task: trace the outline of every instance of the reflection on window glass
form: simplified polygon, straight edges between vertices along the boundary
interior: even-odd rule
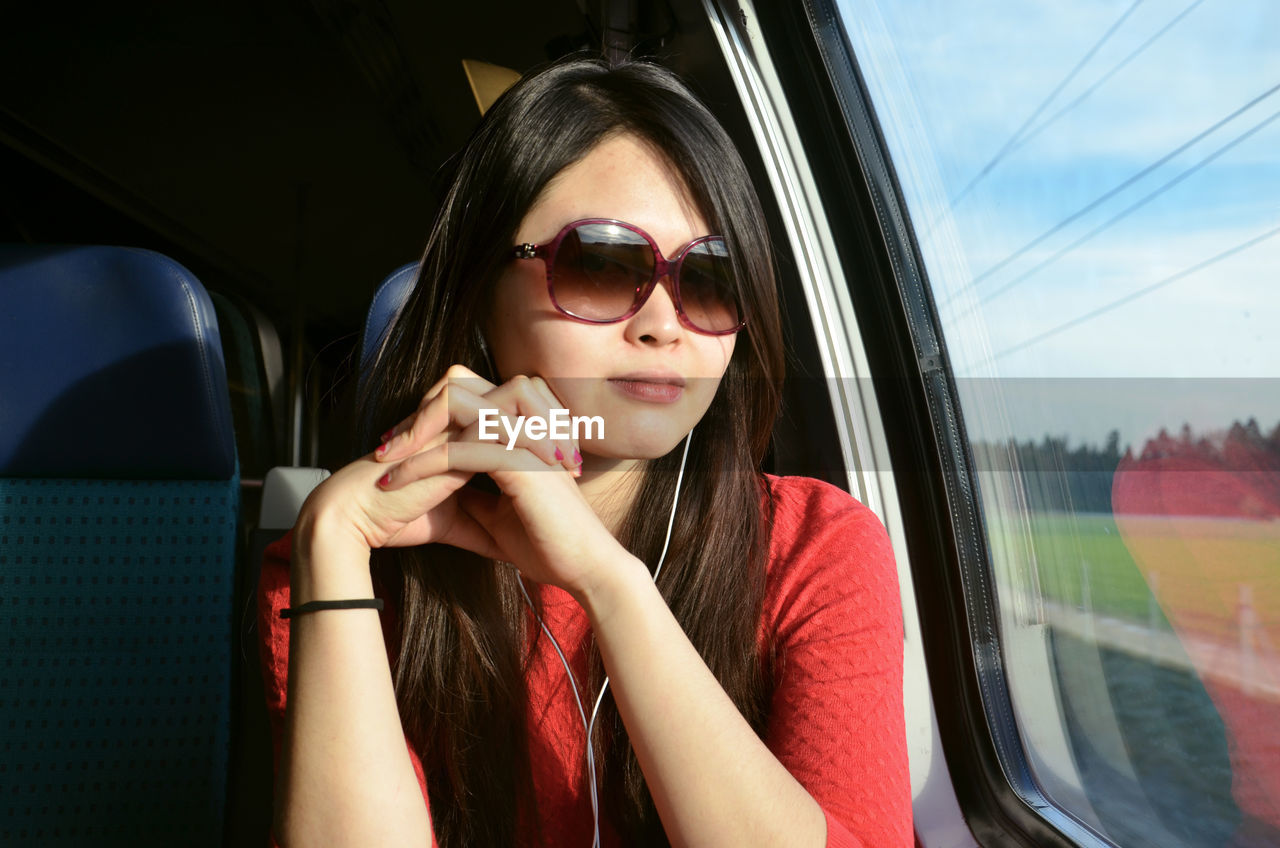
[[[1270,0],[1084,0],[1074,3],[1029,3],[1006,0],[842,0],[846,33],[872,96],[921,248],[958,386],[979,482],[1015,716],[1036,778],[1049,800],[1122,846],[1280,846],[1280,278],[1280,5]]]

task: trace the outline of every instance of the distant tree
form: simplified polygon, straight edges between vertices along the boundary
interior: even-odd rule
[[[1121,448],[1119,431],[1110,430],[1102,447],[1086,443],[1071,447],[1068,437],[1045,434],[1039,442],[1010,440],[994,442],[974,441],[970,447],[978,470],[1018,474],[1029,507],[1036,511],[1111,512],[1114,475],[1118,467],[1132,468],[1150,467],[1199,469],[1228,468],[1237,470],[1273,472],[1270,476],[1280,479],[1280,422],[1265,436],[1255,417],[1243,423],[1235,420],[1225,432],[1198,434],[1184,421],[1175,438],[1163,427],[1136,452],[1129,444]]]
[[[1088,443],[1072,447],[1067,436],[1044,435],[1040,442],[1011,440],[993,443],[978,441],[971,445],[977,468],[984,470],[1011,473],[1017,471],[1030,509],[1037,511],[1105,512],[1111,510],[1110,495],[1113,474],[1129,447],[1121,449],[1119,431],[1111,430],[1102,448]]]

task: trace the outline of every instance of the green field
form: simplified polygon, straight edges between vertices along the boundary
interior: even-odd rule
[[[1030,515],[1032,542],[1042,592],[1045,598],[1070,606],[1083,607],[1086,580],[1093,610],[1099,614],[1146,622],[1150,611],[1152,595],[1112,517],[1108,515],[1074,515],[1063,513],[1040,513]]]
[[[1189,627],[1214,638],[1231,639],[1237,632],[1242,596],[1250,601],[1258,622],[1264,627],[1280,614],[1280,521],[1168,517],[1120,517],[1096,514],[1032,513],[1027,517],[1031,552],[1043,598],[1106,616],[1167,628],[1166,614],[1182,628]],[[1027,545],[993,535],[994,550],[1027,552]]]

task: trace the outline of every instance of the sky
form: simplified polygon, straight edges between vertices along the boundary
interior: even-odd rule
[[[846,32],[871,91],[925,259],[966,408],[966,422],[976,437],[1064,435],[1075,441],[1101,442],[1112,428],[1137,447],[1161,427],[1223,430],[1234,420],[1255,417],[1267,431],[1280,422],[1280,52],[1273,44],[1280,27],[1280,4],[1272,0],[881,0],[842,0]],[[1009,392],[992,391],[1008,379]]]

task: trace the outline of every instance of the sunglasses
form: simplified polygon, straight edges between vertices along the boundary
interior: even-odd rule
[[[619,322],[637,314],[663,277],[671,277],[674,303],[680,322],[689,329],[706,335],[725,335],[737,332],[746,324],[727,248],[721,236],[705,236],[688,243],[670,260],[664,258],[653,238],[636,226],[613,219],[584,219],[567,224],[548,244],[520,244],[513,249],[516,259],[541,259],[545,262],[550,299],[559,312],[582,322],[603,324]]]

